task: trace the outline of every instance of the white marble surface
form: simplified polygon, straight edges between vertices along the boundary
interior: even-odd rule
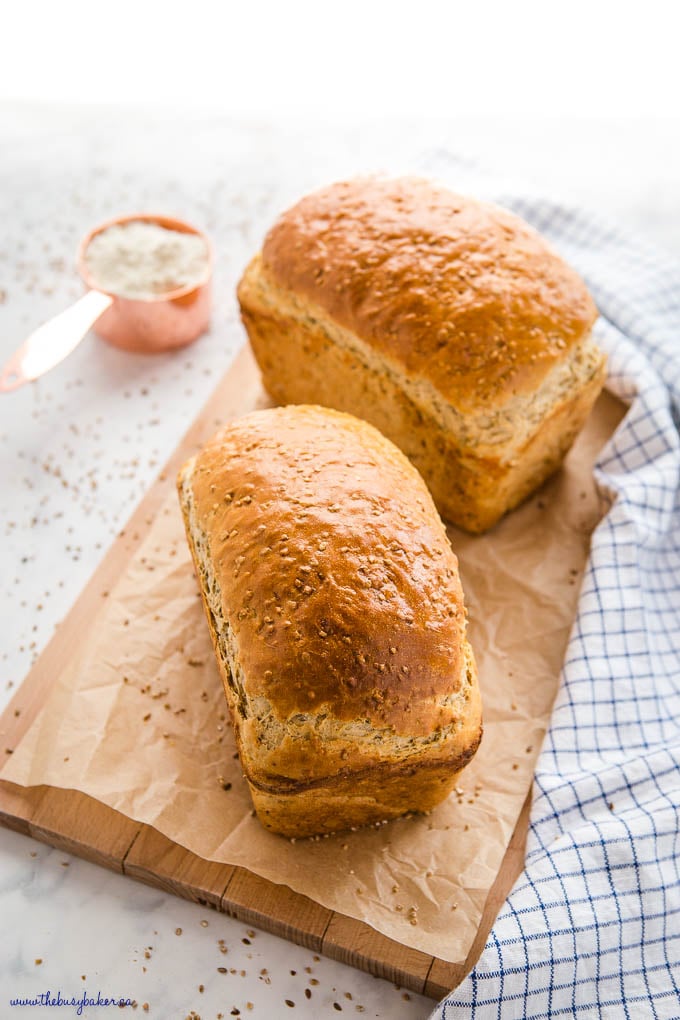
[[[622,222],[680,253],[680,135],[677,122],[411,121],[358,126],[301,123],[253,124],[200,114],[7,106],[0,109],[0,359],[4,361],[26,333],[81,292],[72,264],[78,238],[91,224],[116,213],[152,208],[191,219],[211,233],[218,252],[213,329],[194,348],[153,358],[121,354],[90,336],[69,360],[38,383],[0,399],[1,534],[0,609],[2,616],[0,708],[12,693],[244,340],[234,301],[234,282],[276,212],[299,194],[330,179],[365,170],[423,170],[427,165],[468,189],[476,183],[476,159],[500,172],[499,187],[564,197]],[[138,1014],[165,1019],[240,1015],[317,1017],[343,1014],[418,1020],[428,1015],[432,1003],[259,931],[102,870],[15,834],[0,829],[0,1017],[14,1015],[8,999],[48,991],[78,997],[83,991],[134,998]],[[440,155],[447,148],[463,159],[453,169]],[[15,1012],[27,1018],[44,1016],[44,1009],[27,1007]],[[102,1008],[83,1012],[89,1017],[108,1015]],[[494,190],[482,176],[477,190]]]

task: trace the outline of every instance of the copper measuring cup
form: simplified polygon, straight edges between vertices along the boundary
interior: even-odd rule
[[[69,355],[92,327],[106,341],[126,351],[155,353],[185,346],[197,339],[208,327],[210,314],[213,249],[205,234],[182,220],[166,216],[149,214],[133,214],[112,219],[100,224],[85,235],[78,248],[77,269],[89,290],[77,302],[35,330],[9,359],[0,373],[0,393],[14,390],[46,373]],[[85,260],[86,251],[93,237],[112,226],[125,224],[134,221],[149,222],[171,230],[198,235],[206,242],[208,258],[205,278],[200,283],[140,299],[130,299],[102,290],[90,276]]]

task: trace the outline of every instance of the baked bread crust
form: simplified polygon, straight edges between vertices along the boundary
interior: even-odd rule
[[[268,392],[279,402],[317,402],[356,414],[376,425],[403,450],[422,473],[443,515],[471,532],[485,531],[554,472],[583,424],[605,379],[605,359],[589,335],[597,311],[582,281],[527,224],[505,210],[456,195],[416,178],[393,180],[367,179],[338,184],[306,197],[277,221],[238,285],[241,313]]]
[[[262,251],[263,270],[275,283],[320,307],[330,319],[361,337],[377,351],[399,362],[404,371],[428,379],[443,397],[464,414],[502,406],[514,395],[532,393],[564,354],[590,332],[598,312],[582,280],[527,223],[504,209],[455,194],[419,178],[365,178],[335,184],[305,197],[279,219],[267,235]]]
[[[178,486],[185,524],[234,726],[241,762],[262,822],[270,828],[294,836],[333,831],[432,807],[448,794],[460,769],[473,755],[481,735],[481,708],[473,656],[465,636],[465,613],[456,559],[427,489],[409,461],[375,429],[353,417],[319,407],[295,406],[251,413],[226,427],[180,471]]]

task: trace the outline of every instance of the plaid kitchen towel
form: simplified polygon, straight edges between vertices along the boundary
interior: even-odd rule
[[[611,508],[596,530],[550,726],[537,766],[525,868],[499,915],[476,967],[433,1013],[431,1019],[573,1017],[680,1018],[680,436],[680,264],[582,214],[550,203],[505,199],[499,199],[533,224],[585,276],[600,309],[597,337],[609,355],[609,388],[631,407],[597,462],[595,480],[611,501]]]

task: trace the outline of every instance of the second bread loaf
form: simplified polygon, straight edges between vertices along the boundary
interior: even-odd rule
[[[242,764],[259,817],[266,827],[292,837],[329,832],[430,809],[447,795],[477,747],[481,734],[481,709],[474,658],[466,637],[466,617],[455,555],[423,481],[401,452],[366,422],[321,407],[295,406],[251,413],[225,427],[179,474],[179,496]]]
[[[278,219],[242,278],[238,291],[243,319],[267,390],[278,403],[319,403],[356,414],[372,423],[399,446],[421,472],[443,516],[471,532],[484,531],[535,489],[560,464],[604,383],[605,359],[590,335],[597,310],[582,280],[531,227],[506,210],[454,194],[420,179],[367,179],[342,182],[307,196]]]

